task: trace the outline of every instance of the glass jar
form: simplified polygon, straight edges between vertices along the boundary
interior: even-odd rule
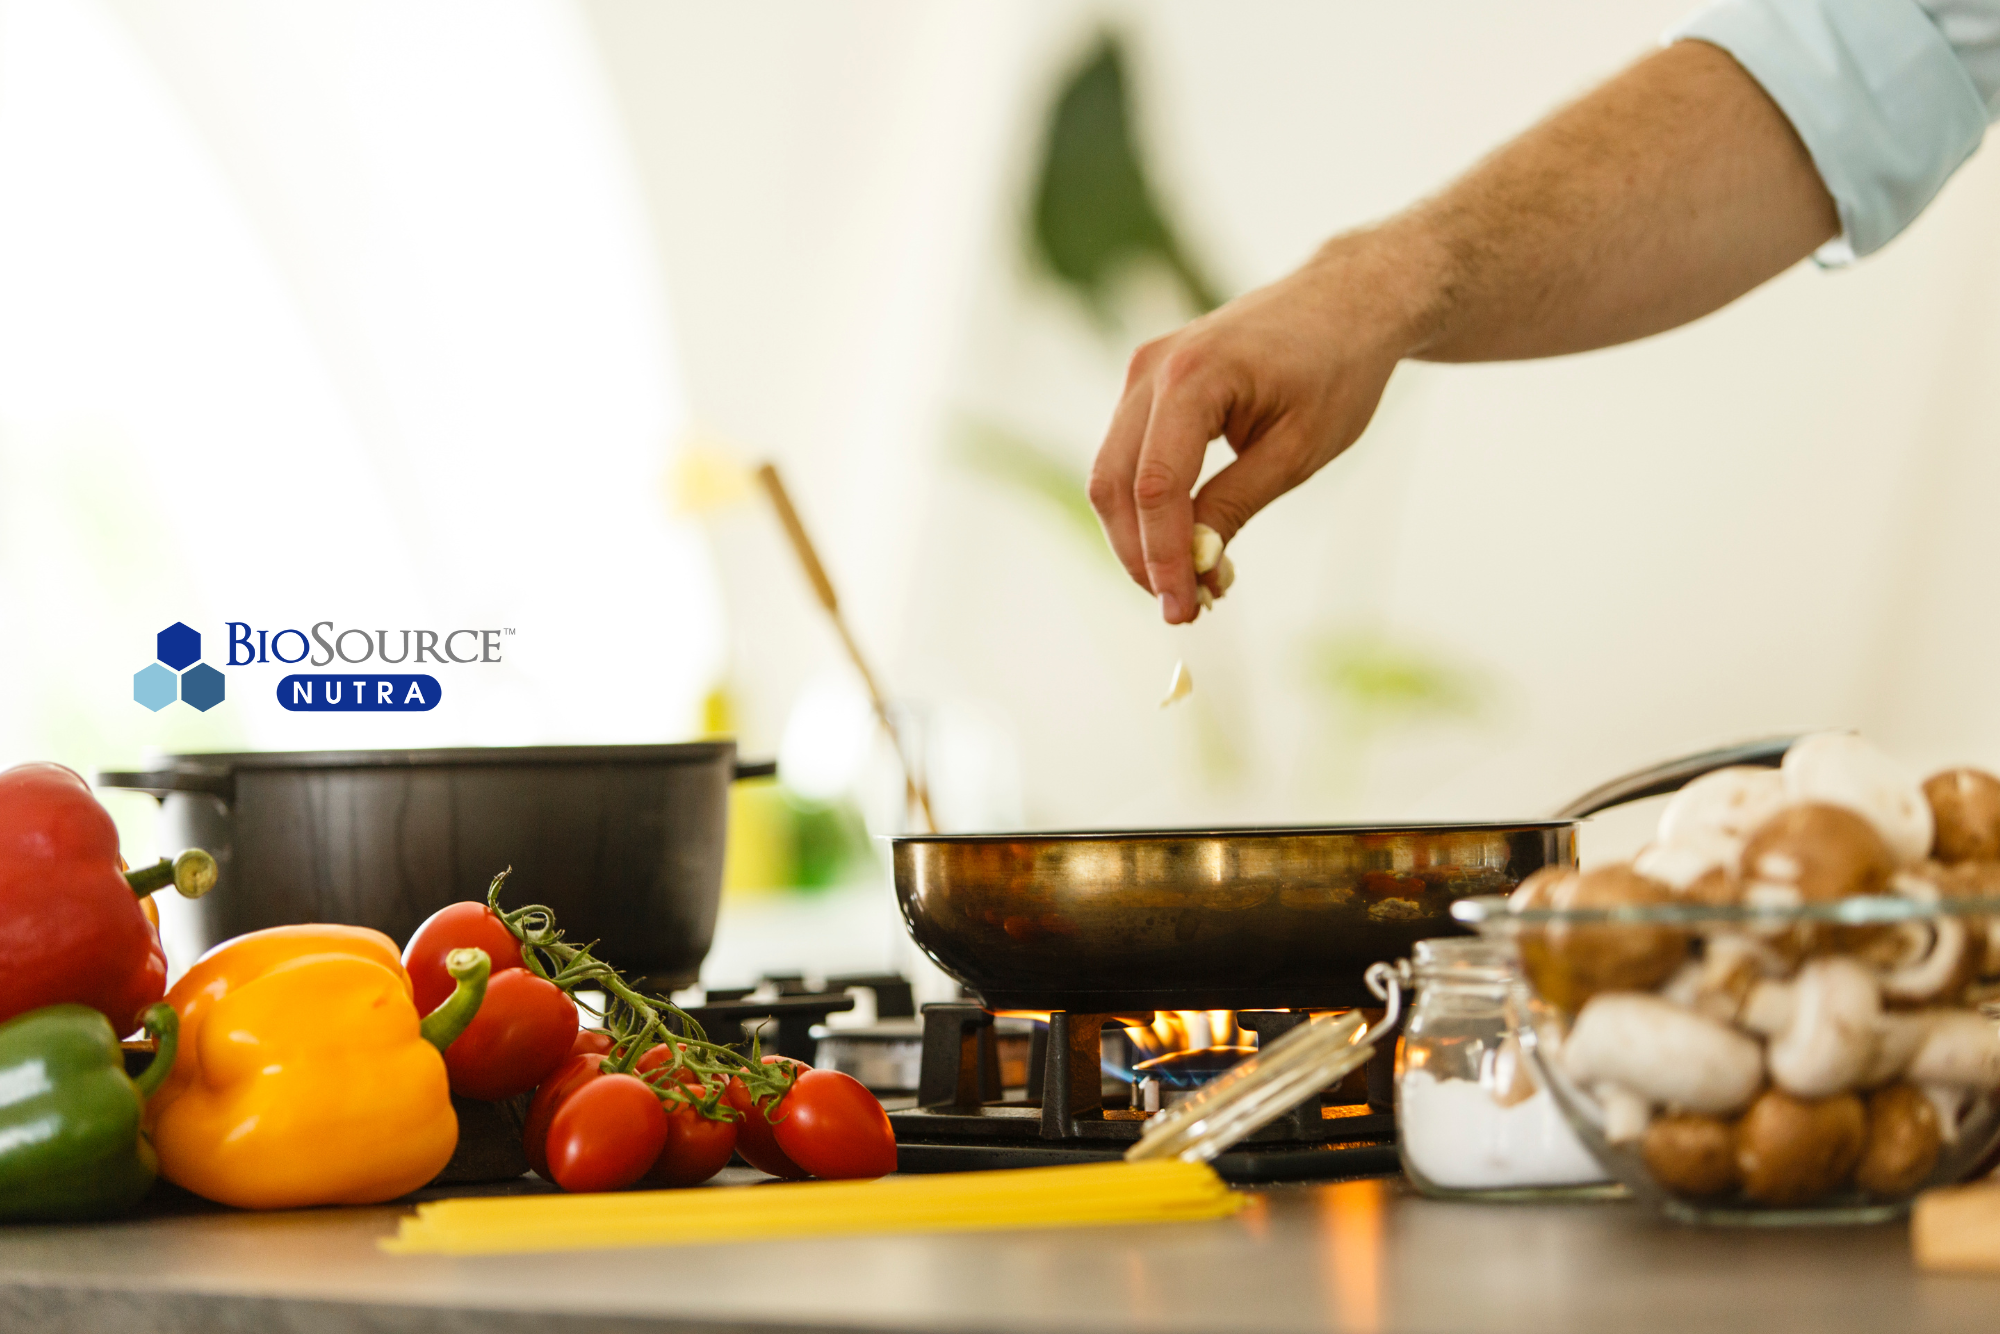
[[[1396,1106],[1399,1152],[1405,1173],[1423,1194],[1448,1198],[1507,1198],[1590,1197],[1622,1193],[1574,1135],[1552,1097],[1536,1085],[1510,1032],[1507,1004],[1520,975],[1509,945],[1468,936],[1417,941],[1410,960],[1415,992],[1396,1061]]]

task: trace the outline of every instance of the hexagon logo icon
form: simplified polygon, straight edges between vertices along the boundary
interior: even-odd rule
[[[223,674],[205,663],[198,663],[179,678],[180,700],[199,711],[206,711],[223,701],[225,694],[225,680]]]
[[[159,661],[176,670],[182,670],[199,661],[201,654],[200,633],[183,623],[177,622],[158,633],[156,641],[156,655]]]
[[[156,713],[177,699],[179,683],[174,673],[156,662],[137,672],[133,679],[133,694],[135,701]],[[220,699],[220,686],[218,681],[216,698]]]

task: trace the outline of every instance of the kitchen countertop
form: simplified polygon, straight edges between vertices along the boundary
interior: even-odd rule
[[[1697,1230],[1658,1221],[1631,1204],[1487,1205],[1425,1200],[1394,1179],[1264,1189],[1245,1212],[1226,1221],[983,1234],[859,1238],[477,1258],[391,1257],[375,1248],[405,1208],[390,1206],[254,1214],[187,1206],[109,1225],[0,1227],[0,1327],[52,1334],[93,1330],[390,1334],[402,1330],[745,1334],[757,1331],[1055,1332],[1156,1331],[1366,1331],[1378,1334],[1542,1334],[1753,1329],[1759,1334],[1989,1330],[2000,1322],[2000,1278],[1926,1276],[1913,1270],[1905,1225],[1799,1230]]]

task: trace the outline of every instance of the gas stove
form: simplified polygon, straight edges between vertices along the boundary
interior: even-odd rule
[[[1151,1114],[1139,1083],[1121,1107],[1104,1078],[1104,1032],[1152,1022],[1151,1014],[1053,1012],[1034,1031],[1028,1054],[1025,1089],[1016,1097],[1003,1086],[994,1014],[973,1002],[929,1004],[922,1009],[922,1053],[915,1107],[889,1112],[898,1142],[899,1171],[926,1172],[1045,1166],[1119,1158],[1141,1135]],[[1393,1043],[1387,1043],[1362,1080],[1344,1082],[1255,1133],[1213,1163],[1224,1179],[1239,1183],[1380,1176],[1398,1170],[1392,1109]],[[1234,1012],[1237,1025],[1266,1045],[1310,1018],[1303,1010],[1245,1010]]]

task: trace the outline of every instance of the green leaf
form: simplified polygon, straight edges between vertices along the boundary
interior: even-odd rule
[[[1123,267],[1148,260],[1159,262],[1176,278],[1192,307],[1205,313],[1223,300],[1186,251],[1150,187],[1134,135],[1122,40],[1108,32],[1062,89],[1051,112],[1031,212],[1031,246],[1057,278],[1072,289],[1101,318],[1106,318],[1109,289]]]

